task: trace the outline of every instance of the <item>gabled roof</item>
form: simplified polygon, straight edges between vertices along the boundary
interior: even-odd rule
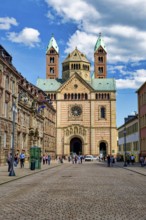
[[[100,46],[107,52],[104,41],[103,40],[101,36],[101,35],[100,33],[94,48],[94,52],[96,52],[99,48]]]
[[[51,92],[58,90],[63,83],[64,81],[61,79],[42,79],[38,78],[37,81],[37,87],[43,90],[44,91],[53,91]]]
[[[76,72],[69,78],[67,79],[69,80],[67,80],[63,83],[59,89],[60,90],[62,90],[63,89],[65,85],[69,83],[69,81],[71,81],[74,76],[77,77],[80,82],[82,82],[82,84],[83,84],[87,87],[89,88],[87,89],[93,90],[92,86],[86,81]]]
[[[146,87],[146,80],[136,91],[136,93],[139,93],[142,88],[145,87]]]
[[[107,78],[99,79],[101,78],[97,78],[95,79],[91,79],[91,82],[88,82],[95,91],[116,91],[116,86],[115,79],[111,78]]]
[[[59,53],[59,48],[55,39],[54,36],[52,36],[48,45],[47,48],[46,52],[48,52],[52,47],[57,51],[55,52]]]
[[[77,46],[74,51],[68,55],[64,61],[63,62],[63,63],[68,62],[72,62],[70,61],[74,62],[78,61],[77,62],[83,61],[81,62],[86,62],[90,63],[84,54],[80,52],[77,48]]]

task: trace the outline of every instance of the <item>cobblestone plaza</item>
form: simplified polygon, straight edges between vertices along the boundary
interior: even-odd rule
[[[76,164],[66,163],[53,167],[53,169],[47,169],[29,176],[0,185],[0,219],[7,220],[16,219],[27,220],[31,219],[61,220],[94,220],[98,219],[103,220],[146,220],[146,176],[118,166],[111,167],[107,167],[106,163],[92,162],[85,162],[82,164]],[[146,169],[144,168],[139,168],[140,169]]]

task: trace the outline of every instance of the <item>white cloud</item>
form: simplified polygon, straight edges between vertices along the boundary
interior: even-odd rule
[[[47,16],[50,20],[54,21],[55,20],[55,16],[49,11],[48,10]]]
[[[45,0],[49,7],[53,9],[54,14],[56,11],[55,17],[56,15],[64,22],[73,22],[77,24],[77,28],[75,32],[70,36],[66,45],[65,53],[69,53],[74,50],[76,45],[80,51],[87,55],[88,60],[93,62],[94,58],[94,47],[100,31],[103,35],[104,40],[107,50],[107,58],[108,64],[114,64],[113,69],[108,69],[113,74],[117,72],[126,79],[117,79],[117,88],[138,88],[146,79],[146,70],[144,69],[135,70],[132,72],[127,71],[126,66],[131,63],[131,68],[141,67],[139,66],[141,60],[146,60],[145,52],[146,50],[146,28],[145,24],[146,12],[146,0],[128,0],[124,1],[110,0],[94,1],[96,0],[76,0],[72,1],[64,0]]]
[[[76,31],[74,35],[72,35],[67,44],[67,49],[66,47],[65,53],[69,53],[73,51],[75,49],[76,45],[78,49],[86,55],[87,55],[88,59],[89,59],[93,60],[94,56],[93,58],[94,46],[95,45],[97,38],[95,36],[91,35],[88,34],[84,32]],[[92,38],[92,42],[91,40]]]
[[[15,18],[11,17],[12,18],[8,17],[0,17],[0,29],[7,30],[9,30],[10,29],[12,25],[17,26],[18,24]]]
[[[56,11],[57,15],[61,18],[63,22],[75,22],[78,24],[76,32],[69,39],[67,44],[68,48],[65,49],[65,52],[68,52],[76,46],[85,53],[86,53],[89,59],[93,60],[93,55],[94,43],[96,42],[99,32],[103,33],[105,37],[104,38],[108,53],[108,62],[112,63],[117,62],[135,62],[145,59],[146,39],[146,30],[140,28],[139,24],[142,25],[142,22],[138,22],[141,18],[138,12],[143,10],[146,15],[146,0],[130,0],[119,2],[116,0],[103,0],[97,3],[96,1],[92,0],[76,0],[72,1],[64,0],[44,0],[47,2],[48,6],[53,8],[54,12]],[[49,18],[53,17],[49,10]],[[134,17],[129,15],[133,12]],[[140,6],[143,5],[143,7]]]
[[[136,70],[135,72],[127,72],[127,74],[129,74],[129,77],[128,77],[124,79],[117,79],[116,82],[117,89],[130,89],[128,88],[134,89],[138,89],[146,80],[146,70],[144,69],[138,69],[140,70]]]
[[[86,1],[82,0],[76,0],[72,1],[64,0],[45,0],[45,2],[55,10],[58,15],[62,17],[62,20],[63,22],[71,20],[75,22],[79,22],[79,23],[85,19],[86,20],[94,19],[98,19],[100,17],[100,13],[90,4],[90,2],[87,3]],[[88,16],[91,15],[93,16]]]
[[[27,28],[27,27],[23,29],[20,33],[10,32],[9,32],[7,36],[9,40],[16,43],[20,43],[30,47],[34,47],[36,44],[37,46],[40,41],[39,35],[40,35],[39,31],[35,29],[31,28]]]

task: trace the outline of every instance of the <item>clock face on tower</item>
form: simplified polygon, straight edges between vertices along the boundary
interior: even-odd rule
[[[82,110],[81,107],[77,106],[73,106],[71,109],[71,112],[73,116],[80,116],[82,114]]]

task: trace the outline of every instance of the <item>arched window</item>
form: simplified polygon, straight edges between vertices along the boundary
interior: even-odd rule
[[[88,96],[86,92],[85,94],[85,100],[89,99],[88,98]]]
[[[50,57],[50,63],[54,63],[54,57]]]
[[[64,99],[67,99],[67,94],[64,94]]]
[[[110,99],[110,95],[108,93],[107,95],[107,99],[109,100]]]
[[[51,100],[53,100],[54,96],[55,95],[51,94]]]
[[[82,101],[84,98],[84,94],[82,92],[81,97]]]
[[[106,117],[106,111],[105,107],[101,107],[100,114],[100,116],[102,119]]]
[[[78,94],[78,99],[80,99],[80,94]]]
[[[103,73],[103,67],[98,67],[98,73],[101,74]]]

